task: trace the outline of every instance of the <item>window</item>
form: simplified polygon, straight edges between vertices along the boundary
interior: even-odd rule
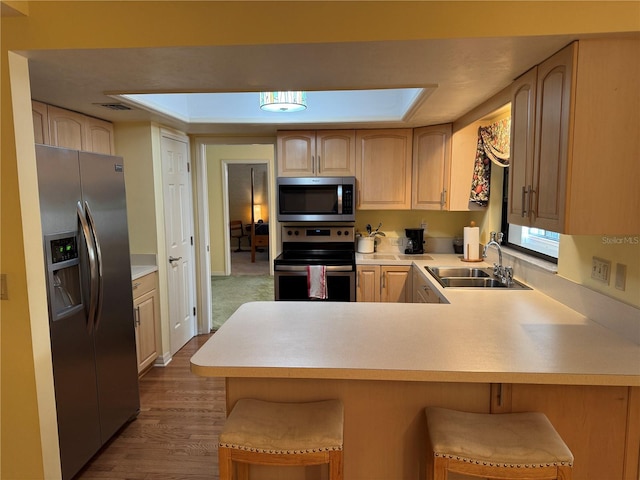
[[[507,211],[509,176],[509,169],[505,167],[504,172],[503,201],[502,216],[502,231],[505,232],[505,241],[508,246],[524,251],[529,254],[557,263],[559,247],[559,233],[542,229],[511,224],[507,224]]]

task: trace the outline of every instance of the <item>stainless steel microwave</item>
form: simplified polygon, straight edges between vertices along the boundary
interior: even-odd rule
[[[277,181],[278,207],[278,220],[282,222],[295,221],[312,221],[316,222],[331,221],[355,221],[355,177],[279,177]]]

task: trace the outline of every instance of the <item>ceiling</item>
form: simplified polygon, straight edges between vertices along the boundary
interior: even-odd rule
[[[561,35],[552,36],[339,43],[158,48],[42,50],[21,52],[29,58],[32,97],[37,100],[115,122],[140,121],[158,121],[189,133],[248,134],[272,134],[278,129],[305,128],[385,128],[412,127],[452,122],[510,84],[512,80],[579,37]],[[310,92],[394,88],[414,88],[425,89],[407,113],[396,119],[385,117],[364,119],[359,116],[364,109],[361,102],[349,118],[305,118],[291,114],[280,114],[276,119],[236,118],[240,107],[221,104],[211,106],[211,112],[188,118],[175,118],[165,112],[153,112],[136,105],[130,110],[113,110],[101,105],[127,103],[116,94],[235,92],[257,92],[265,90],[306,90]]]

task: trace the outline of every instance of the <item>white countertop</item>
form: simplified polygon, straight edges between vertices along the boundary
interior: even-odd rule
[[[155,265],[131,265],[132,276],[132,280],[135,280],[146,275],[154,272],[158,270],[158,267]]]
[[[256,302],[243,305],[191,359],[193,373],[204,376],[238,377],[309,378],[456,382],[486,382],[596,385],[640,385],[640,346],[609,330],[536,290],[523,290],[442,288],[431,278],[433,286],[449,300],[450,304],[291,302]],[[460,265],[459,255],[437,255],[437,260],[416,261],[399,258],[392,261],[413,263],[421,267],[427,264]],[[381,259],[371,258],[372,263],[381,263]]]

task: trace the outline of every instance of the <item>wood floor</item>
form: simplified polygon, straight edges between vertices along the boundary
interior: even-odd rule
[[[140,391],[141,411],[137,419],[124,427],[116,437],[100,451],[75,479],[126,480],[218,480],[217,451],[217,437],[225,419],[225,388],[223,379],[198,377],[189,371],[189,359],[210,336],[202,335],[194,338],[177,353],[167,367],[155,367],[140,379]]]

